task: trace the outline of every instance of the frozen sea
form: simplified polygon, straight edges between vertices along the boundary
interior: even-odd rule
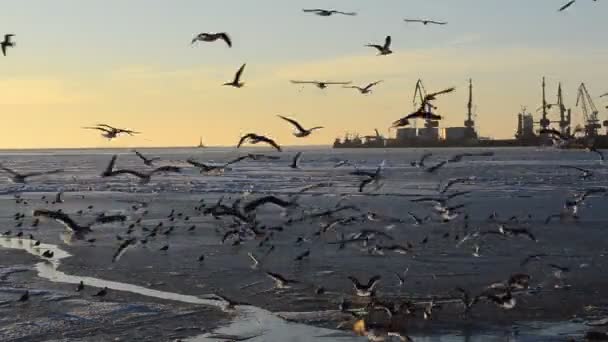
[[[266,149],[237,149],[229,148],[181,149],[139,149],[145,156],[161,158],[155,165],[183,166],[182,174],[156,174],[148,184],[141,184],[131,176],[99,177],[112,155],[118,154],[117,168],[149,170],[129,149],[0,151],[1,165],[23,172],[63,169],[64,173],[32,178],[25,184],[15,184],[0,173],[0,232],[9,232],[0,242],[1,269],[0,286],[0,339],[4,341],[99,340],[124,337],[128,340],[175,340],[212,341],[213,334],[247,336],[260,335],[250,341],[363,341],[352,332],[353,316],[337,310],[343,300],[352,308],[370,308],[370,299],[355,296],[348,275],[365,282],[374,275],[382,276],[375,296],[383,303],[413,302],[418,308],[413,316],[386,316],[374,311],[367,322],[410,335],[416,341],[534,341],[578,339],[588,330],[604,331],[601,326],[590,328],[583,323],[605,318],[608,299],[606,252],[608,207],[605,197],[608,171],[595,152],[546,148],[464,149],[365,149],[287,148],[282,154]],[[212,207],[221,197],[228,206],[241,197],[244,203],[268,195],[297,200],[297,207],[286,210],[270,205],[258,208],[256,218],[264,234],[243,237],[238,245],[231,236],[224,241],[225,233],[235,228],[232,218],[203,215],[204,208]],[[517,272],[531,275],[530,288],[516,293],[517,306],[507,311],[483,299],[468,317],[463,316],[456,286],[480,295],[489,284],[504,281]],[[46,219],[34,227],[32,213],[39,208],[60,209],[79,223],[87,223],[100,214],[126,214],[127,222],[94,226],[84,240],[78,240],[57,223]],[[446,223],[430,203],[414,201],[419,198],[441,196],[441,185],[458,178],[468,179],[451,187],[444,195],[465,191],[447,203],[457,207],[455,217]],[[219,173],[202,174],[184,161],[189,158],[218,165],[248,153],[261,153],[281,159],[239,162]],[[429,167],[459,153],[494,152],[490,157],[466,157],[460,162],[449,163],[432,174],[410,165],[426,152],[434,154],[425,161]],[[382,180],[359,193],[360,176],[351,175],[355,169],[373,171],[383,163]],[[596,191],[578,204],[577,218],[563,215],[546,223],[547,216],[560,214],[568,201],[574,201],[589,188]],[[351,243],[342,248],[333,243],[366,229],[382,232],[365,243]],[[138,323],[144,329],[137,334],[117,324],[114,332],[109,322],[128,322],[145,314],[155,318]],[[290,289],[275,290],[266,270],[297,281]],[[131,236],[139,241],[114,263],[111,259],[119,244]],[[212,294],[221,294],[241,303],[236,310],[225,311]],[[25,288],[34,292],[28,304],[40,302],[36,309],[13,303]],[[497,234],[501,226],[511,229],[526,229],[536,237]],[[440,303],[430,320],[423,320],[421,312],[430,300]],[[41,241],[44,247],[34,247],[32,241],[15,237],[19,231]],[[82,280],[87,284],[87,294],[74,293],[75,284]],[[295,153],[302,152],[299,170],[289,168]],[[327,216],[313,215],[343,206],[352,208]],[[39,255],[47,249],[56,250],[55,257],[44,262]],[[331,182],[330,186],[299,193],[305,186]],[[111,290],[103,299],[89,296],[105,286]],[[181,311],[197,313],[179,325]],[[403,255],[387,248],[396,245],[408,247]],[[51,203],[59,191],[63,192],[63,203]],[[298,262],[293,259],[308,250],[311,255]],[[259,258],[260,264],[253,268],[249,253]],[[401,286],[395,273],[408,272]],[[522,261],[529,255],[541,255],[523,266]],[[592,175],[586,178],[574,166],[591,171]],[[318,230],[343,219],[322,234]],[[100,312],[111,303],[117,311]],[[416,225],[410,214],[425,220]],[[26,215],[15,221],[14,213]],[[347,165],[334,167],[343,160]]]

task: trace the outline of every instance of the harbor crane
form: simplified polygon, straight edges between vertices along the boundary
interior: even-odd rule
[[[581,83],[578,90],[577,101],[576,106],[581,108],[583,116],[585,123],[585,133],[586,137],[595,137],[598,135],[598,131],[601,127],[598,117],[599,112],[592,99],[584,83]]]

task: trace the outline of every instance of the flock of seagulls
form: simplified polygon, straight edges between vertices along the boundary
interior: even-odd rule
[[[263,268],[264,258],[275,250],[273,240],[289,226],[300,223],[319,224],[319,228],[309,236],[298,236],[296,246],[306,243],[324,243],[322,239],[332,232],[336,233],[336,240],[325,243],[340,249],[354,248],[364,254],[378,256],[389,254],[414,255],[417,248],[427,245],[431,239],[427,236],[420,243],[396,242],[390,231],[397,224],[421,227],[428,224],[453,224],[461,220],[465,228],[460,233],[446,232],[442,239],[454,238],[456,246],[470,245],[472,258],[483,257],[483,244],[494,237],[505,240],[520,239],[536,244],[540,242],[530,225],[515,218],[506,221],[498,219],[498,213],[488,217],[488,225],[497,228],[470,230],[468,226],[467,203],[455,202],[468,195],[470,191],[454,191],[454,187],[475,182],[475,177],[449,179],[438,184],[436,196],[414,198],[409,202],[419,205],[431,205],[426,218],[407,211],[407,218],[386,217],[351,204],[341,204],[349,196],[345,194],[333,208],[306,207],[299,199],[312,189],[334,187],[331,182],[308,185],[295,196],[264,195],[251,199],[246,195],[233,200],[222,197],[214,204],[199,203],[194,209],[195,215],[212,218],[223,223],[216,230],[223,244],[234,246],[247,245],[250,241],[259,240],[256,248],[264,248],[262,257],[254,255],[254,251],[247,252],[253,270],[260,269],[274,284],[273,291],[288,291],[307,282]],[[347,317],[354,331],[374,341],[384,341],[393,337],[403,341],[413,340],[401,331],[391,330],[389,324],[372,323],[368,318],[378,312],[386,313],[388,323],[396,316],[431,320],[443,306],[455,303],[461,306],[465,317],[469,316],[475,307],[485,302],[505,310],[512,310],[518,304],[517,297],[530,294],[532,277],[525,273],[515,273],[507,277],[505,281],[487,285],[475,295],[472,290],[459,287],[455,288],[453,297],[443,301],[433,298],[424,303],[407,301],[396,303],[385,302],[378,290],[386,279],[376,273],[363,280],[352,275],[346,278],[352,283],[353,293],[363,305],[358,307],[343,297],[337,309]],[[131,248],[148,244],[158,236],[175,234],[177,221],[185,225],[191,222],[191,216],[173,209],[166,218],[153,227],[146,226],[143,217],[147,214],[146,203],[131,207],[135,210],[144,209],[136,220],[127,215],[101,213],[84,222],[59,209],[36,208],[32,215],[36,220],[43,218],[58,222],[73,234],[76,239],[94,243],[96,239],[87,239],[94,226],[112,224],[129,225],[124,235],[116,236],[119,242],[111,262],[117,262]],[[140,151],[133,151],[146,168],[142,171],[116,167],[118,156],[114,155],[100,174],[100,178],[123,177],[134,177],[142,187],[148,184],[153,176],[183,172],[183,166],[161,165],[161,158],[144,156]],[[494,156],[493,151],[457,154],[431,163],[432,153],[425,153],[417,160],[409,162],[410,166],[426,174],[436,174],[447,165],[460,163],[466,158],[485,158]],[[433,113],[434,103],[440,96],[455,92],[455,87],[426,94],[417,110],[394,121],[392,127],[408,126],[412,120],[441,120],[442,116]],[[385,178],[385,161],[372,170],[364,170],[355,167],[349,173],[357,193],[372,193],[381,187]],[[278,156],[259,154],[247,154],[222,164],[202,162],[190,158],[185,162],[202,173],[225,172],[230,166],[246,160],[260,161],[281,160]],[[561,213],[547,217],[546,224],[554,220],[579,219],[578,208],[593,195],[606,193],[606,189],[591,188],[564,203]],[[291,80],[293,84],[303,85],[310,84],[322,89],[335,84],[368,95],[382,80],[372,82],[364,86],[352,86],[351,82]],[[269,136],[253,133],[246,133],[238,139],[237,149],[246,144],[266,144],[278,152],[283,152],[282,146]],[[65,171],[60,169],[48,171],[21,173],[0,164],[0,168],[14,183],[25,183],[29,178],[54,175]],[[112,140],[123,134],[133,136],[141,133],[134,130],[114,127],[106,123],[82,128],[99,131],[103,137]],[[266,206],[281,208],[282,226],[265,226],[257,212]],[[324,127],[318,126],[307,128],[294,119],[283,115],[277,116],[294,127],[293,135],[297,138],[306,138]],[[223,41],[230,49],[234,44],[227,32],[197,34],[190,43]],[[564,277],[571,269],[565,266],[549,262],[548,267],[562,288],[567,288]],[[356,12],[346,12],[330,9],[304,9],[303,12],[325,17],[334,15],[357,16]],[[364,46],[376,49],[381,56],[392,55],[390,34],[382,44],[369,44]],[[233,80],[222,85],[237,88],[245,87],[242,78],[246,63],[236,73]],[[593,171],[565,165],[564,169],[577,171],[582,181],[595,177]],[[408,23],[419,23],[425,25],[447,25],[447,22],[424,19],[403,19]],[[287,166],[291,169],[301,169],[303,153],[298,151]],[[393,272],[400,287],[407,285],[409,268],[404,271]],[[293,259],[295,263],[307,261],[313,252],[310,248],[305,248]],[[14,47],[13,34],[8,34],[0,44],[4,56],[8,48]],[[243,304],[221,295],[217,295],[230,311]],[[357,224],[371,223],[389,224],[383,228],[357,228]],[[522,267],[545,256],[532,254],[522,261]],[[315,286],[315,295],[329,295],[325,288]],[[354,166],[350,161],[339,161],[334,168]],[[157,250],[164,253],[170,252],[170,244],[165,244]],[[53,258],[54,253],[48,249],[40,254],[46,258]],[[103,297],[107,295],[108,289],[104,288],[92,296]],[[53,204],[63,204],[62,193],[58,193]],[[28,301],[30,295],[27,290],[17,301]],[[558,10],[563,11],[575,4],[572,0]],[[86,285],[81,281],[75,291],[82,292]],[[558,131],[545,132],[564,140]],[[197,262],[205,262],[205,253],[196,257]],[[16,203],[25,204],[21,196],[15,196]],[[35,247],[41,245],[30,234],[30,238]],[[190,225],[187,231],[194,232],[197,225]],[[23,221],[24,213],[14,218]],[[7,231],[2,236],[9,237],[13,232]],[[16,237],[22,238],[24,232],[19,232]],[[347,233],[353,227],[355,232]]]

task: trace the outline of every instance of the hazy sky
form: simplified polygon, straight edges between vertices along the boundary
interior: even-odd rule
[[[563,82],[567,105],[574,107],[577,86],[583,80],[595,97],[608,91],[608,49],[603,46],[608,28],[608,1],[580,0],[566,12],[558,13],[562,0],[257,0],[23,0],[2,2],[0,34],[14,33],[17,47],[0,60],[0,104],[3,115],[3,132],[0,136],[0,148],[124,146],[183,146],[197,144],[200,135],[208,145],[233,145],[242,133],[256,132],[274,137],[282,144],[330,144],[334,138],[347,132],[372,133],[374,127],[386,133],[391,122],[412,110],[411,98],[416,80],[422,78],[428,91],[456,85],[458,91],[439,100],[440,113],[446,117],[442,127],[463,124],[467,97],[466,86],[468,77],[474,78],[478,130],[483,136],[512,137],[516,127],[515,116],[523,104],[533,111],[540,105],[540,78],[546,74],[551,102],[554,98],[558,80]],[[317,79],[344,80],[362,84],[381,79],[385,81],[371,96],[362,96],[352,90],[338,88],[320,89],[290,85],[289,79]],[[139,137],[126,137],[110,142],[80,127],[102,122],[145,132]],[[291,136],[291,128],[275,115],[293,116],[305,125],[322,125],[327,128],[304,140]],[[196,32],[228,31],[235,44],[231,50],[221,43],[189,45]],[[320,17],[300,12],[302,8],[333,8],[360,13],[355,17]],[[394,55],[380,57],[364,44],[382,42],[387,34],[392,35]],[[244,62],[249,63],[244,74],[245,89],[221,87]],[[449,26],[425,26],[403,23],[404,17],[422,17],[448,21]],[[597,100],[601,120],[606,119],[606,101]]]

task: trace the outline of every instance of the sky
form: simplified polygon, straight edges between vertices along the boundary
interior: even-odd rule
[[[556,12],[565,0],[261,0],[31,0],[7,1],[2,2],[0,34],[14,33],[17,46],[0,59],[0,104],[3,120],[0,148],[192,146],[202,137],[206,145],[234,145],[242,134],[253,132],[268,135],[284,145],[328,145],[348,131],[372,135],[374,127],[388,135],[391,122],[411,112],[414,85],[420,77],[429,92],[455,86],[457,91],[436,101],[443,117],[442,127],[461,126],[465,118],[468,78],[473,78],[477,130],[484,137],[511,138],[516,130],[516,115],[524,105],[534,113],[540,104],[540,81],[546,75],[550,102],[554,102],[558,82],[562,82],[567,106],[572,107],[575,119],[580,121],[581,113],[575,106],[577,86],[584,81],[594,98],[608,91],[608,48],[603,45],[608,27],[608,1],[580,0],[564,13]],[[331,87],[323,91],[313,87],[301,87],[290,84],[289,79],[351,81],[359,86],[382,79],[372,95],[362,96],[354,90]],[[80,128],[99,123],[142,131],[141,135],[108,141],[96,132]],[[229,32],[235,45],[231,50],[220,42],[189,44],[197,33],[223,31]],[[280,114],[298,119],[304,126],[325,126],[306,139],[295,138],[289,125],[276,116]],[[332,8],[359,13],[354,17],[320,17],[301,12],[303,8]],[[379,56],[364,44],[383,42],[386,34],[393,36],[393,55]],[[248,64],[242,79],[247,85],[240,90],[224,86],[243,62]],[[426,26],[404,23],[403,18],[428,18],[450,22],[444,26]],[[601,120],[607,119],[608,98],[596,98]]]

